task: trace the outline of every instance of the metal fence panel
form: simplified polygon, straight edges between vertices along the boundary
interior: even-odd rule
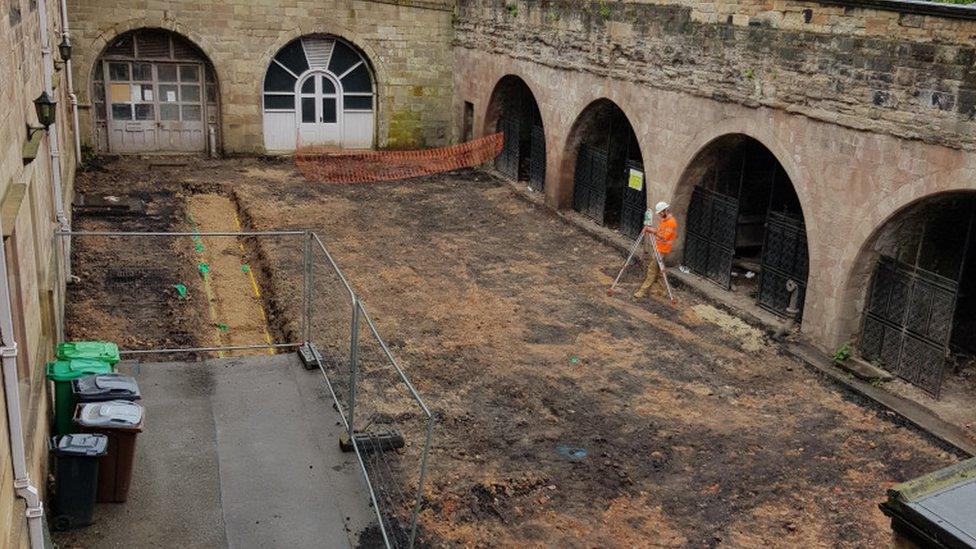
[[[307,341],[312,344],[320,359],[319,366],[332,393],[344,422],[348,426],[348,402],[350,387],[349,367],[352,336],[352,323],[355,297],[354,293],[320,238],[314,233],[311,237],[309,279],[309,307]]]
[[[364,476],[386,547],[412,547],[415,542],[434,423],[434,419],[320,237],[308,231],[256,232],[188,232],[62,232],[55,237],[72,240],[77,281],[69,291],[68,318],[79,320],[102,314],[112,322],[68,324],[69,337],[117,341],[125,353],[178,353],[251,351],[270,352],[282,347],[309,349],[333,397]],[[225,324],[221,321],[247,299],[258,306],[261,327],[277,327],[251,339],[230,337],[237,324]],[[115,326],[113,333],[98,333],[95,324]],[[225,287],[248,290],[221,295]]]
[[[358,347],[354,372],[355,384],[351,407],[353,411],[350,417],[352,437],[375,499],[381,530],[391,547],[411,547],[415,539],[433,424],[433,417],[388,347],[362,303],[358,303]]]
[[[65,316],[66,334],[73,339],[98,339],[118,342],[122,354],[160,354],[206,352],[220,356],[237,351],[273,352],[275,348],[300,346],[300,339],[287,338],[294,333],[270,330],[278,311],[268,310],[264,293],[272,289],[272,280],[294,288],[295,299],[302,295],[301,232],[109,232],[89,231],[56,234],[57,239],[72,239],[72,281],[69,285]],[[278,249],[277,257],[264,257],[264,247]],[[284,293],[275,297],[280,302],[292,294]]]

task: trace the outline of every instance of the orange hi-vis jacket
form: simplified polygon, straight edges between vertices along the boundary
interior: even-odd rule
[[[677,235],[677,221],[673,215],[669,215],[666,219],[661,220],[657,229],[656,240],[656,244],[658,252],[663,255],[669,254],[672,248],[672,243]]]

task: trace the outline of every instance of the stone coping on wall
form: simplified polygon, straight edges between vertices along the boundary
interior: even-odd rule
[[[921,0],[818,0],[819,4],[858,8],[884,10],[912,14],[969,20],[976,20],[976,3],[968,5],[953,4]]]

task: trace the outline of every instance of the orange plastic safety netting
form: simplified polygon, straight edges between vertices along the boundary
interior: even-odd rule
[[[300,173],[310,181],[332,183],[360,183],[397,180],[450,171],[482,164],[496,157],[501,153],[503,142],[503,133],[498,133],[456,145],[430,149],[406,151],[345,151],[320,147],[303,147],[296,151],[295,162]]]

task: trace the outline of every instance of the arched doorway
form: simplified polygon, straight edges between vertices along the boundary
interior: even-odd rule
[[[267,70],[263,84],[263,115],[265,148],[270,151],[291,151],[302,145],[322,145],[353,149],[373,148],[375,137],[375,89],[373,73],[365,56],[356,48],[342,39],[326,35],[312,35],[293,40],[276,53]]]
[[[858,282],[865,288],[858,351],[862,357],[936,396],[940,394],[944,379],[951,374],[950,363],[970,361],[976,353],[976,192],[955,192],[926,198],[911,205],[896,214],[875,233],[857,263],[869,265],[870,279]]]
[[[635,132],[623,111],[611,100],[601,99],[592,103],[579,115],[570,132],[568,147],[575,155],[575,166],[573,176],[573,209],[601,225],[617,230],[630,237],[636,237],[642,228],[647,202],[642,154]]]
[[[121,34],[109,43],[93,66],[93,107],[95,114],[96,145],[100,151],[121,154],[142,153],[203,152],[219,146],[219,91],[215,72],[208,58],[197,46],[181,35],[163,29],[143,28]]]
[[[676,203],[688,204],[686,220],[683,262],[693,271],[726,289],[750,295],[762,307],[781,316],[788,316],[791,293],[787,284],[791,280],[796,284],[798,316],[802,311],[808,274],[808,249],[802,207],[789,176],[771,151],[757,140],[742,134],[724,135],[709,143],[694,159],[682,178]]]
[[[531,189],[538,191],[543,190],[545,178],[546,158],[546,150],[544,129],[541,114],[535,99],[527,84],[518,76],[508,75],[499,80],[492,93],[488,106],[485,118],[486,133],[501,132],[505,135],[502,153],[497,158],[495,164],[499,172],[516,181],[527,181]]]

